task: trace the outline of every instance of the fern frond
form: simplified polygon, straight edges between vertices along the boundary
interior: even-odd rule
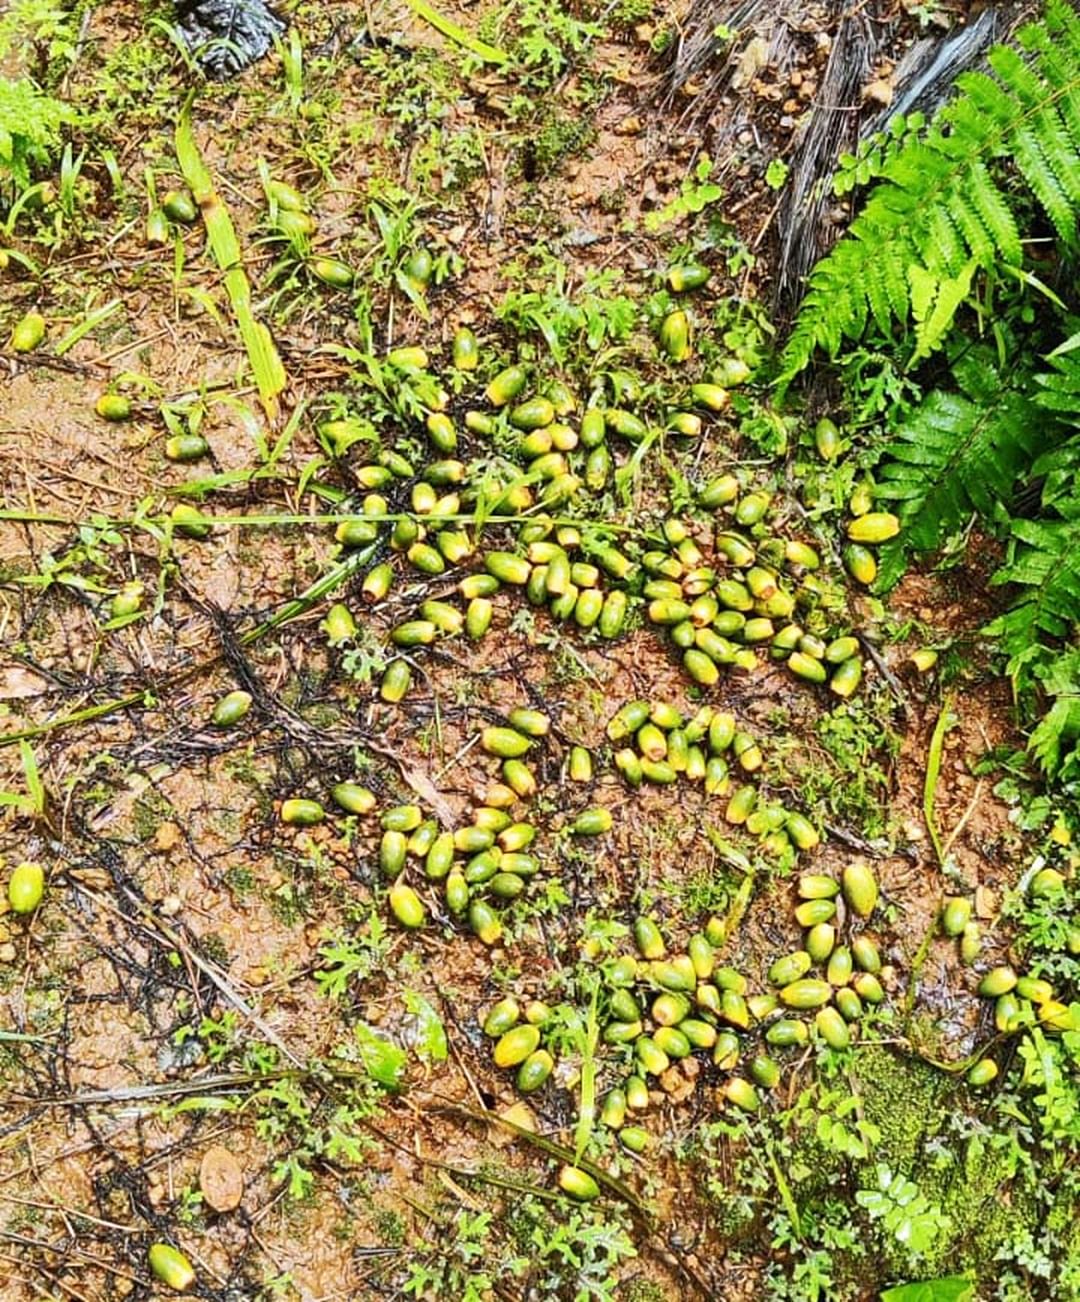
[[[1080,427],[1080,349],[1048,358],[1053,369],[1036,377],[1040,387],[1036,399],[1041,407],[1053,413],[1057,417]]]
[[[1041,67],[1047,82],[1059,92],[1058,106],[1070,137],[1075,140],[1080,136],[1080,93],[1075,84],[1075,71],[1080,59],[1080,25],[1069,21],[1072,16],[1070,11],[1061,12],[1058,5],[1053,5],[1048,10],[1043,24],[1032,24],[1020,31],[1018,37],[1021,47],[1038,52]]]
[[[1049,777],[1058,776],[1066,766],[1076,768],[1076,743],[1080,735],[1080,651],[1072,649],[1054,653],[1043,647],[1039,647],[1020,658],[1019,672],[1037,683],[1040,698],[1050,698],[1052,703],[1030,734],[1028,747],[1036,761]],[[1026,685],[1022,680],[1018,685],[1023,690]]]
[[[954,364],[954,376],[961,391],[932,390],[896,431],[879,476],[878,496],[891,500],[901,520],[904,547],[922,552],[936,549],[947,535],[959,529],[973,509],[987,515],[1011,497],[1016,482],[1045,438],[1032,397],[999,374],[985,349],[976,349]]]
[[[1080,734],[1080,696],[1062,696],[1057,698],[1033,730],[1029,738],[1028,747],[1033,756],[1048,776],[1054,776],[1062,766],[1067,750],[1072,748]]]
[[[982,266],[991,265],[998,248],[1007,264],[1018,265],[1022,260],[1022,245],[1015,218],[993,181],[986,165],[975,161],[970,170],[968,180],[968,196],[971,205],[956,204],[957,220],[962,223],[966,238],[974,256]]]
[[[971,259],[953,276],[936,277],[915,264],[908,270],[912,281],[912,313],[916,327],[916,348],[911,360],[915,362],[928,356],[940,346],[961,303],[966,299],[977,264]]]
[[[997,639],[1009,656],[1007,669],[1021,698],[1033,692],[1039,700],[1053,699],[1029,737],[1028,748],[1048,777],[1062,776],[1077,765],[1076,743],[1080,736],[1080,652],[1074,648],[1060,649],[1063,640],[1072,637],[1080,616],[1080,498],[1067,505],[1068,519],[1013,521],[1010,558],[993,577],[994,585],[1015,584],[1022,590],[1014,606],[982,630]]]
[[[988,72],[968,72],[957,78],[957,98],[940,110],[922,136],[910,139],[883,167],[882,176],[843,239],[812,270],[799,316],[781,358],[779,382],[782,389],[807,366],[817,347],[835,357],[845,340],[859,339],[870,317],[885,331],[894,319],[904,326],[914,314],[917,326],[914,362],[940,346],[976,272],[1000,263],[1020,267],[1024,252],[1014,211],[1025,203],[1024,186],[1044,209],[1066,251],[1079,250],[1077,214],[1080,209],[1080,18],[1065,0],[1049,0],[1044,20],[1027,25],[1017,36],[1022,52],[1008,45],[995,46],[988,57]],[[1024,185],[1018,188],[994,163],[1009,158]]]
[[[1015,520],[1011,528],[1010,558],[991,579],[995,585],[1014,584],[1024,589],[1012,608],[989,625],[985,632],[999,638],[1003,649],[1011,656],[1022,654],[1041,642],[1059,641],[1069,635],[1074,624],[1080,620],[1080,520]]]
[[[1056,107],[1061,89],[1045,82],[1016,50],[1004,45],[992,51],[989,57],[991,66],[1024,109],[1024,114],[1012,136],[1014,155],[1019,170],[1052,220],[1059,237],[1068,248],[1075,249],[1077,242],[1076,206],[1080,201],[1080,170],[1077,166],[1076,139],[1071,139]]]

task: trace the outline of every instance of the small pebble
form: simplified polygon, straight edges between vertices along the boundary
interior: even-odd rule
[[[175,848],[182,840],[181,830],[175,822],[167,821],[159,825],[155,833],[154,842],[154,848],[161,852],[167,852]]]
[[[220,1145],[212,1145],[204,1154],[200,1168],[200,1189],[207,1204],[217,1212],[224,1213],[235,1209],[241,1203],[244,1187],[244,1176],[239,1162],[230,1150]]]

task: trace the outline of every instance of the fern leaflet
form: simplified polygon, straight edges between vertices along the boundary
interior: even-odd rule
[[[882,587],[887,587],[900,575],[907,550],[932,551],[950,534],[959,529],[973,510],[989,516],[1010,498],[1018,478],[1026,471],[1036,450],[1046,442],[1044,423],[1029,393],[999,372],[988,349],[980,347],[963,354],[953,365],[958,391],[932,390],[896,430],[879,473],[878,496],[892,502],[903,526],[900,539],[882,552]]]
[[[1050,0],[1044,20],[1027,25],[1017,36],[1024,53],[1010,46],[996,46],[988,57],[989,72],[969,72],[957,78],[958,97],[940,110],[921,137],[910,139],[884,165],[882,176],[846,235],[810,274],[806,296],[781,359],[779,382],[783,388],[804,369],[819,346],[834,357],[845,339],[859,339],[871,315],[882,332],[915,317],[915,362],[939,347],[976,271],[1002,263],[1018,267],[1024,256],[1014,210],[1025,198],[994,163],[1007,158],[1046,213],[1067,253],[1078,251],[1077,211],[1080,206],[1080,18],[1065,0]]]

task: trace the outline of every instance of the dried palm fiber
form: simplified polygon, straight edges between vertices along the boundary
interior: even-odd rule
[[[660,93],[666,112],[678,111],[677,126],[707,131],[706,143],[723,170],[741,159],[738,136],[754,127],[761,107],[753,90],[757,74],[767,68],[772,79],[784,84],[805,59],[810,42],[829,51],[815,94],[785,154],[790,171],[776,215],[777,262],[774,271],[774,309],[786,315],[797,306],[807,272],[840,232],[839,224],[828,219],[834,206],[830,184],[839,154],[888,125],[895,115],[921,111],[929,115],[948,97],[956,75],[979,61],[988,47],[1020,16],[1017,5],[990,6],[950,32],[909,42],[910,26],[901,7],[887,0],[852,5],[839,0],[809,6],[789,0],[710,0],[692,5],[671,55]],[[884,106],[863,96],[876,68],[898,59],[889,80],[890,102]],[[727,42],[717,38],[716,31],[732,33]]]

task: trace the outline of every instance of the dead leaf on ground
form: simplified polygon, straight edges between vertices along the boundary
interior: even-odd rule
[[[749,42],[741,55],[731,80],[732,87],[737,91],[745,89],[751,85],[761,71],[768,65],[769,44],[763,37],[755,37]]]
[[[44,679],[19,665],[12,665],[0,674],[0,700],[12,700],[29,698],[42,694],[48,687]]]

